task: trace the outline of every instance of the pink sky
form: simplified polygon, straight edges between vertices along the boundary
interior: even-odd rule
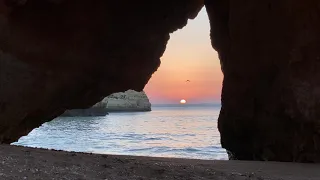
[[[180,99],[185,99],[189,103],[201,103],[220,102],[221,89],[223,76],[221,70],[217,52],[211,47],[210,38],[210,27],[208,18],[204,7],[196,19],[189,21],[186,27],[173,33],[170,39],[165,52],[161,59],[161,65],[157,72],[155,72],[149,82],[144,89],[152,104],[173,103],[179,103]],[[186,82],[186,80],[190,80],[190,82]]]

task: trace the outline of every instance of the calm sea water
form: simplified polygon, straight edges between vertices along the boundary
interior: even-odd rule
[[[81,152],[88,152],[106,154],[135,155],[163,157],[172,157],[202,159],[227,159],[227,155],[225,150],[221,148],[220,141],[220,136],[217,127],[217,120],[220,109],[218,106],[206,107],[179,106],[177,107],[153,107],[153,112],[111,113],[104,117],[59,117],[50,122],[45,123],[40,127],[34,130],[28,135],[21,138],[12,144],[33,147],[37,147],[61,150]]]

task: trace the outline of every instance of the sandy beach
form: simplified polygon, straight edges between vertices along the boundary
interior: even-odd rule
[[[130,156],[106,155],[57,151],[22,147],[6,145],[0,145],[0,179],[7,180],[15,179],[46,180],[156,180],[160,179],[177,180],[207,180],[211,179],[224,180],[320,180],[320,165],[314,164],[300,164],[288,163],[266,162],[225,161],[219,161],[187,159],[165,158],[144,157]]]

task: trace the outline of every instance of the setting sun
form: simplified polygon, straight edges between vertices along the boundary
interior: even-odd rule
[[[186,102],[187,101],[183,99],[181,100],[180,101],[181,104],[185,104]]]

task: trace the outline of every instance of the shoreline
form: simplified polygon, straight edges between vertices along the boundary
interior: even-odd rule
[[[57,150],[50,150],[10,145],[0,145],[0,179],[44,179],[48,180],[52,179],[80,180],[84,179],[93,180],[147,180],[151,179],[155,180],[159,179],[178,180],[204,180],[208,179],[235,180],[313,180],[320,179],[320,164],[308,164],[269,162],[209,160],[189,159],[154,157],[98,154],[74,152],[69,152]]]

